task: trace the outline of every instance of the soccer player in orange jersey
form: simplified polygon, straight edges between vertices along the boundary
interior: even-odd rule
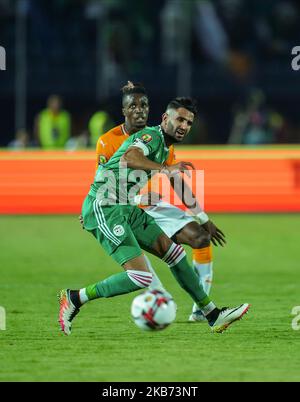
[[[211,287],[213,274],[212,249],[210,241],[215,245],[219,245],[223,246],[225,243],[225,237],[221,230],[217,228],[203,211],[195,217],[168,203],[158,200],[157,193],[141,196],[140,205],[143,205],[143,199],[146,206],[145,211],[154,218],[156,222],[173,241],[180,244],[187,244],[193,248],[193,264],[206,293],[209,294]],[[130,135],[135,133],[144,128],[147,123],[149,112],[149,101],[145,89],[140,85],[136,85],[129,81],[127,85],[122,88],[123,96],[122,103],[123,107],[122,111],[125,118],[125,122],[109,131],[100,137],[97,143],[96,153],[97,153],[96,167],[106,163]],[[192,312],[189,318],[190,321],[206,321],[196,304],[194,304]],[[176,164],[173,144],[170,148],[170,153],[166,165]],[[152,286],[157,287],[163,287],[156,274],[156,278]],[[149,260],[147,259],[149,269],[155,274]],[[153,202],[156,197],[158,202]],[[153,203],[149,206],[149,200]]]

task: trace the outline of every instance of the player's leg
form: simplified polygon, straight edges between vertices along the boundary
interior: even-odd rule
[[[163,287],[149,261],[141,256],[142,252],[128,224],[128,218],[136,207],[128,206],[118,206],[102,207],[100,203],[93,198],[88,196],[83,205],[84,222],[89,226],[85,227],[93,234],[101,245],[106,251],[110,255],[121,265],[128,270],[128,265],[123,265],[132,260],[135,265],[135,259],[139,257],[138,266],[140,271],[150,271],[152,275],[151,287],[156,287],[163,288]],[[84,294],[84,289],[80,294],[83,302],[87,300]],[[136,269],[132,268],[133,272]],[[147,272],[146,276],[150,274]]]
[[[154,218],[156,222],[165,233],[175,242],[179,244],[187,244],[193,248],[193,265],[198,278],[196,279],[200,281],[206,293],[209,295],[212,283],[213,273],[212,248],[208,233],[195,221],[193,217],[180,209],[172,205],[162,201],[160,201],[156,206],[152,206],[145,209],[145,212]],[[203,316],[196,303],[194,303],[192,313],[189,319],[192,321],[206,321]]]
[[[192,267],[189,266],[184,250],[181,245],[174,244],[165,234],[162,234],[152,246],[152,252],[166,262],[177,281],[180,285],[192,298],[208,322],[213,332],[223,332],[229,325],[238,320],[248,311],[250,305],[246,303],[234,308],[225,308],[218,309],[214,303],[210,299],[203,289],[202,284],[197,281],[195,277],[196,275]]]
[[[210,314],[216,307],[210,300],[205,292],[194,271],[188,264],[185,251],[181,246],[174,243],[154,221],[153,217],[141,210],[136,210],[134,215],[131,218],[131,227],[135,236],[142,248],[147,250],[160,258],[168,264],[177,281],[184,290],[186,290],[197,304],[203,310],[205,315]]]
[[[244,304],[232,309],[226,308],[218,309],[205,292],[203,288],[202,283],[197,280],[197,276],[193,269],[188,263],[185,251],[182,246],[174,243],[159,227],[155,222],[154,219],[140,210],[139,212],[135,211],[132,222],[133,222],[132,229],[141,247],[151,252],[167,263],[176,280],[180,285],[192,298],[206,318],[209,324],[214,332],[222,332],[233,322],[241,318],[247,311],[250,305]]]
[[[212,248],[212,244],[205,244],[205,239],[203,242],[203,232],[205,237],[207,233],[203,227],[196,222],[191,222],[182,228],[175,236],[176,242],[183,244],[187,244],[193,247],[193,265],[198,277],[201,282],[205,291],[209,296],[211,288],[213,277],[213,269]],[[190,321],[196,321],[200,322],[205,320],[201,312],[195,302],[192,309],[192,313],[189,318]]]
[[[77,314],[82,305],[90,301],[100,298],[107,298],[129,293],[149,286],[152,281],[152,274],[148,269],[144,256],[141,250],[137,244],[128,251],[128,240],[125,246],[120,246],[117,253],[112,257],[119,262],[122,258],[124,271],[113,275],[105,279],[77,290],[65,289],[61,291],[59,296],[60,308],[59,321],[62,331],[68,336],[71,332],[71,325],[72,321]],[[132,253],[141,254],[134,257]]]
[[[89,301],[101,298],[106,298],[124,294],[149,286],[152,279],[152,274],[146,271],[129,268],[124,272],[118,273],[96,283],[85,287],[79,290],[64,289],[60,291],[59,298],[60,308],[59,321],[62,331],[68,336],[71,332],[71,327],[73,319],[79,312],[81,306]],[[142,255],[132,261],[134,265],[138,265],[141,269],[142,263],[146,264]]]
[[[119,224],[121,215],[116,207],[98,208],[95,202],[95,215],[99,224],[98,228],[90,231],[92,233],[108,254],[109,254],[123,267],[125,271],[111,276],[103,280],[78,290],[65,289],[60,292],[59,297],[60,309],[59,322],[64,333],[69,335],[71,331],[71,322],[78,313],[81,306],[87,302],[94,299],[112,297],[119,295],[124,294],[150,286],[152,282],[153,274],[149,270],[141,249],[134,236],[130,228],[125,221],[123,225]]]
[[[150,285],[149,284],[149,289],[153,290],[155,289],[167,292],[163,285],[158,276],[151,263],[150,259],[145,255],[144,256],[148,269],[152,274],[152,281]]]
[[[159,202],[156,206],[146,208],[145,212],[154,218],[159,227],[175,242],[179,244],[186,244],[193,248],[193,264],[196,272],[201,278],[202,284],[206,292],[209,293],[210,291],[213,273],[212,270],[212,248],[210,244],[210,237],[207,231],[200,225],[196,222],[192,216],[172,205],[165,202]]]
[[[77,305],[79,307],[89,301],[100,298],[108,298],[129,293],[150,286],[153,276],[151,272],[149,272],[144,256],[138,245],[136,246],[136,251],[140,250],[140,255],[136,257],[126,256],[127,249],[122,255],[122,259],[127,258],[129,259],[121,265],[124,269],[124,272],[120,272],[100,281],[72,293],[74,297],[74,301]],[[122,246],[120,246],[120,250],[118,250],[118,255],[113,258],[120,263],[120,255],[122,252]]]

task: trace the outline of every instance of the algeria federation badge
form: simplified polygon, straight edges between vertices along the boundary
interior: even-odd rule
[[[116,225],[113,229],[113,233],[118,237],[122,236],[123,234],[124,236],[125,231],[123,226],[121,225]]]
[[[152,140],[152,136],[149,134],[144,134],[141,138],[144,143],[147,143],[151,141]]]

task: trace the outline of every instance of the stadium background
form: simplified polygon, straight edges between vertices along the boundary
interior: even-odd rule
[[[4,364],[0,370],[0,381],[88,381],[196,381],[299,380],[299,332],[292,330],[292,308],[299,304],[299,274],[297,265],[299,236],[300,184],[300,134],[299,102],[300,72],[293,71],[291,49],[300,44],[299,31],[300,8],[296,1],[267,0],[263,2],[242,0],[196,1],[127,1],[16,1],[0,0],[0,45],[6,49],[7,69],[0,72],[0,146],[0,226],[2,249],[0,257],[0,305],[6,307],[7,329],[0,332],[0,341]],[[232,304],[247,300],[254,306],[249,318],[220,339],[211,336],[205,327],[186,323],[191,304],[162,264],[153,259],[155,266],[179,305],[178,318],[171,328],[158,334],[142,334],[130,320],[129,309],[132,295],[92,304],[79,316],[71,338],[65,339],[57,332],[55,295],[57,290],[68,285],[77,287],[119,271],[117,267],[80,228],[77,218],[82,200],[88,189],[94,173],[94,151],[88,140],[87,149],[41,150],[34,135],[34,121],[50,94],[60,94],[72,120],[72,136],[76,138],[87,130],[89,118],[98,110],[105,110],[116,123],[122,122],[120,88],[129,79],[142,82],[148,90],[151,108],[149,124],[157,124],[167,102],[176,95],[190,95],[197,98],[200,112],[196,127],[184,146],[177,147],[177,157],[191,160],[205,172],[205,204],[213,219],[227,233],[228,245],[224,250],[215,249],[215,278],[212,297]],[[251,136],[255,130],[244,130],[235,135],[241,113],[248,118],[248,127],[259,128],[260,136]],[[17,149],[10,145],[20,129],[29,135],[25,148]],[[264,99],[254,112],[259,121],[251,119],[247,106],[255,93]]]

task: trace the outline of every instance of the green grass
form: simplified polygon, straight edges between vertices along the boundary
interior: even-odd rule
[[[216,215],[213,220],[227,233],[228,245],[223,249],[215,249],[215,273],[212,296],[218,305],[234,305],[249,301],[253,306],[245,319],[235,324],[225,334],[211,334],[207,324],[187,323],[192,303],[189,298],[179,287],[166,266],[154,259],[159,275],[175,298],[178,305],[177,320],[163,332],[151,333],[140,331],[130,320],[129,310],[134,294],[108,299],[97,300],[85,306],[74,322],[72,335],[68,338],[59,331],[57,321],[58,306],[55,295],[60,288],[86,285],[119,271],[119,267],[106,255],[91,236],[80,229],[77,218],[72,216],[18,217],[0,217],[1,252],[0,257],[0,304],[6,308],[7,318],[7,330],[0,332],[0,381],[300,381],[300,331],[293,331],[291,326],[293,306],[300,305],[299,237],[300,215]]]

